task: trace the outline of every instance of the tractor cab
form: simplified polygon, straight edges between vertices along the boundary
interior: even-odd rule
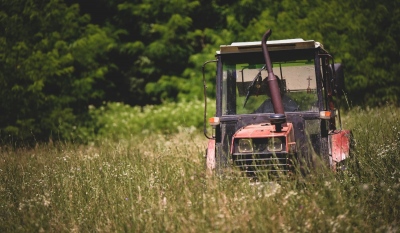
[[[332,56],[323,47],[321,43],[311,40],[295,39],[267,41],[272,31],[268,30],[261,41],[255,42],[240,42],[229,45],[221,45],[215,56],[216,60],[206,62],[203,67],[212,62],[216,62],[216,104],[215,115],[206,121],[207,107],[205,111],[204,133],[208,140],[208,147],[206,151],[206,163],[209,170],[223,171],[227,167],[235,167],[248,176],[257,176],[261,173],[268,175],[293,171],[297,163],[301,166],[312,165],[314,156],[318,156],[333,168],[340,162],[347,158],[349,153],[349,137],[350,131],[342,129],[339,111],[335,106],[334,97],[343,94],[343,70],[341,64],[335,64]]]

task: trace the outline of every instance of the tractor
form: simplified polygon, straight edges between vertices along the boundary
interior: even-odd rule
[[[313,40],[294,39],[276,40],[267,41],[273,31],[268,30],[263,36],[261,41],[251,42],[235,42],[229,45],[221,45],[215,56],[215,60],[208,61],[203,64],[204,106],[204,134],[208,139],[205,163],[208,170],[219,173],[234,168],[246,177],[257,177],[264,176],[273,177],[291,173],[297,168],[304,171],[319,164],[327,165],[335,171],[349,156],[351,130],[342,129],[340,113],[336,103],[344,93],[344,79],[343,64],[334,63],[333,56],[325,50],[322,44]],[[216,62],[215,97],[216,105],[215,114],[208,119],[206,89],[205,66]]]

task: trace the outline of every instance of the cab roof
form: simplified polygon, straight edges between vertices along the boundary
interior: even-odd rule
[[[286,50],[306,49],[323,48],[322,44],[313,40],[304,40],[300,38],[295,39],[275,40],[267,41],[268,49],[269,51]],[[262,51],[261,41],[255,41],[251,42],[235,42],[230,45],[221,45],[219,51],[217,51],[217,54],[239,53],[248,52],[257,52]]]

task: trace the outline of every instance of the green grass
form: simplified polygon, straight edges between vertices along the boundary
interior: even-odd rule
[[[346,128],[352,128],[356,144],[347,170],[336,174],[326,170],[316,172],[301,180],[274,184],[255,185],[242,178],[234,176],[223,178],[206,175],[203,156],[206,146],[206,140],[199,129],[182,128],[179,132],[167,134],[155,133],[135,134],[115,140],[102,139],[86,145],[56,142],[30,149],[6,147],[0,148],[0,232],[284,232],[399,232],[400,208],[400,150],[399,108],[386,107],[378,109],[353,109],[342,116]]]

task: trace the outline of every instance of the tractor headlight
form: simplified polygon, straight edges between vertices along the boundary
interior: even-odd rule
[[[282,141],[280,138],[276,138],[272,137],[274,138],[269,138],[267,147],[268,151],[282,151],[283,148]]]
[[[240,139],[238,143],[238,148],[239,152],[244,153],[249,153],[253,152],[253,147],[252,140],[250,139]]]

